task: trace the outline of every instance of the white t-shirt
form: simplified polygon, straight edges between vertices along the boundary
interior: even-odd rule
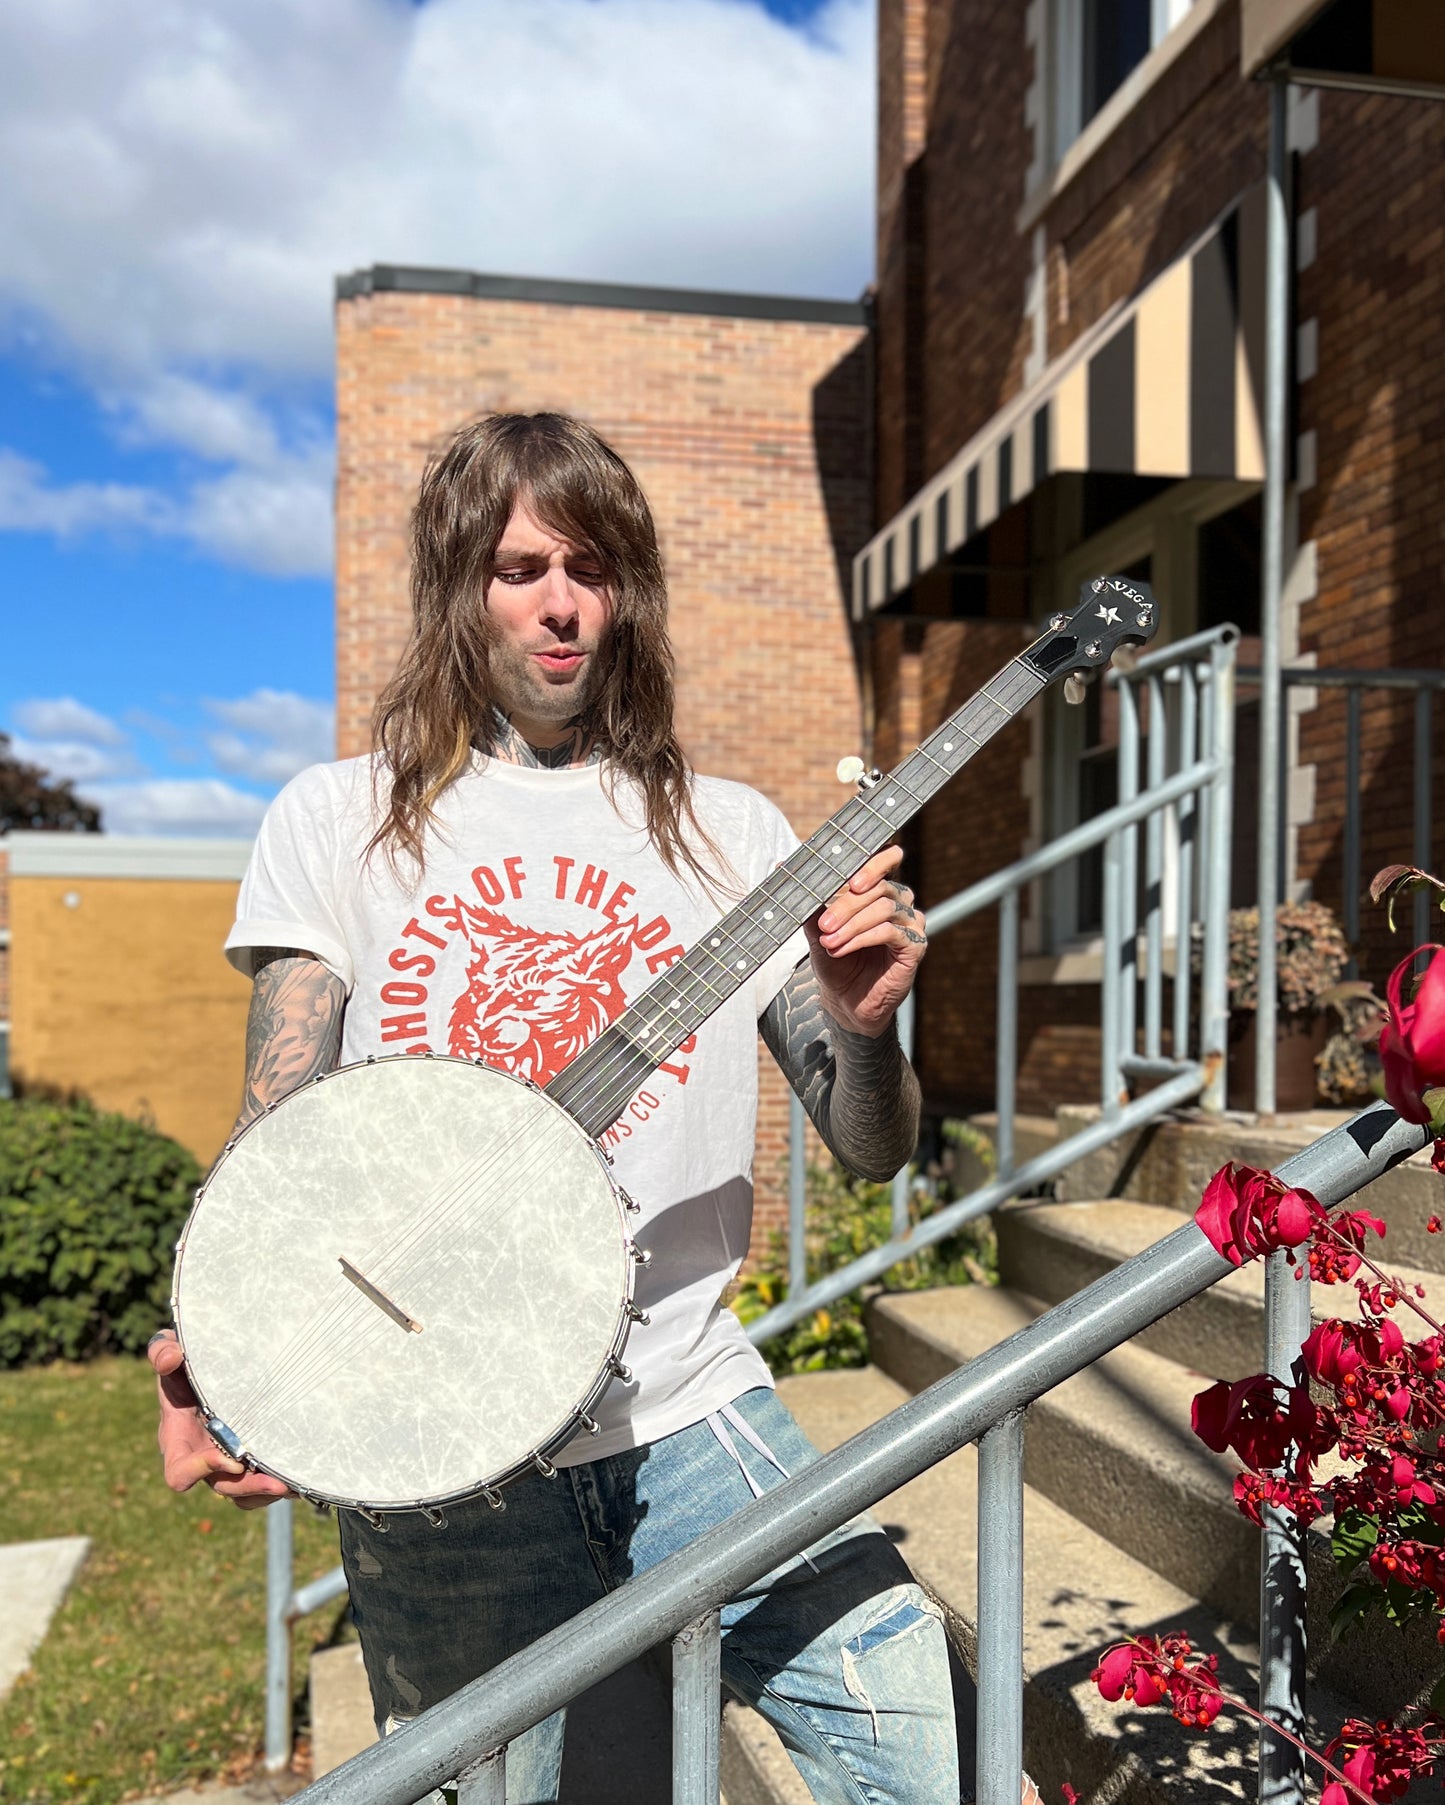
[[[713,924],[730,903],[672,875],[650,845],[635,788],[619,781],[614,808],[596,766],[556,771],[513,766],[480,757],[441,798],[421,877],[404,865],[400,881],[382,854],[362,859],[375,827],[369,758],[312,766],[290,782],[267,811],[240,893],[226,955],[247,976],[257,946],[291,946],[315,954],[348,989],[340,1063],[420,1050],[482,1058],[544,1085]],[[571,1465],[641,1445],[688,1426],[771,1377],[721,1297],[749,1248],[757,1087],[756,1022],[808,949],[801,930],[641,1085],[603,1141],[615,1159],[615,1177],[641,1208],[632,1232],[653,1257],[637,1274],[637,1301],[652,1321],[632,1332],[625,1356],[633,1378],[610,1384],[597,1411],[600,1435],[578,1437],[555,1459]],[[737,895],[755,887],[798,843],[785,819],[763,796],[739,784],[699,776],[693,795],[698,816],[735,870]]]

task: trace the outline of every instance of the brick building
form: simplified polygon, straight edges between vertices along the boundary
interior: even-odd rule
[[[836,759],[860,747],[858,688],[847,601],[850,561],[872,527],[868,480],[868,346],[862,305],[479,276],[458,272],[376,268],[338,283],[337,580],[339,755],[366,748],[372,704],[394,665],[408,626],[406,523],[425,455],[465,420],[491,410],[561,409],[589,420],[635,468],[655,510],[669,575],[682,740],[698,769],[750,783],[767,794],[805,834],[839,804]],[[757,1162],[758,1236],[780,1219],[787,1130],[786,1088],[766,1054]]]
[[[896,757],[970,692],[1091,569],[1124,568],[1151,580],[1161,600],[1162,641],[1229,618],[1245,629],[1242,663],[1251,664],[1259,618],[1263,222],[1268,96],[1242,74],[1239,0],[881,0],[873,539],[858,565],[853,606],[867,634],[880,755]],[[1429,667],[1441,664],[1445,371],[1437,325],[1445,295],[1445,109],[1427,99],[1291,88],[1294,246],[1292,440],[1281,651],[1286,665]],[[938,901],[1114,800],[1108,709],[1066,709],[1056,692],[1042,699],[1027,730],[1001,737],[916,825],[913,854],[925,900]],[[1022,1108],[1097,1095],[1097,992],[1072,982],[1096,951],[1097,906],[1082,882],[1053,889],[1026,928],[1020,1038]],[[921,1072],[936,1103],[977,1104],[992,1095],[993,925],[985,916],[936,941],[920,993]],[[1345,702],[1337,690],[1295,691],[1286,723],[1285,885],[1341,907]],[[1362,702],[1363,873],[1412,854],[1411,698],[1366,691]],[[1251,898],[1255,730],[1242,711],[1235,897]],[[1383,925],[1365,909],[1362,967],[1378,979],[1388,967]]]

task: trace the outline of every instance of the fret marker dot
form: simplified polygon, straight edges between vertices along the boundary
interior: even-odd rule
[[[842,851],[842,847],[840,843],[836,842],[829,848],[830,855],[835,856],[839,855]]]
[[[652,1029],[649,1027],[641,1030],[640,1038],[644,1040],[651,1037]]]
[[[736,962],[735,969],[740,970],[746,970],[746,960],[740,959]]]
[[[892,797],[885,798],[885,806],[890,808],[896,805],[896,799]]]
[[[942,749],[950,753],[954,748],[954,742],[945,742]]]
[[[763,911],[763,919],[768,920],[773,919],[774,912],[770,909]]]
[[[720,938],[716,936],[711,938],[709,944],[713,947],[718,947],[720,944]]]

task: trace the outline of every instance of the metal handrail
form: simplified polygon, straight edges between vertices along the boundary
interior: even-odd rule
[[[805,1180],[802,1106],[792,1101],[789,1152],[789,1296],[746,1327],[757,1346],[955,1231],[964,1223],[1056,1175],[1083,1155],[1197,1097],[1210,1112],[1223,1108],[1227,1019],[1227,949],[1233,756],[1233,684],[1238,628],[1226,623],[1188,637],[1107,674],[1120,692],[1119,802],[926,912],[932,937],[991,906],[1000,906],[996,1065],[997,1177],[916,1224],[908,1221],[906,1167],[893,1184],[892,1235],[887,1243],[809,1284],[805,1284]],[[1105,848],[1100,1119],[1015,1170],[1014,1157],[1020,894],[1029,886],[1097,847]],[[1173,816],[1179,842],[1172,1058],[1163,1055],[1164,821]],[[1140,827],[1145,831],[1144,1025],[1142,1061],[1137,1048],[1136,993],[1140,981],[1136,881]],[[1198,1054],[1188,1057],[1191,983],[1183,949],[1190,946],[1197,916],[1202,946]],[[1166,774],[1167,709],[1164,684],[1173,675],[1178,685],[1176,712],[1181,770]],[[1148,769],[1141,787],[1139,689],[1149,698]],[[1139,1098],[1128,1098],[1130,1076],[1162,1081]],[[911,1052],[912,1013],[899,1024],[905,1052]]]
[[[1022,1437],[1009,1426],[1027,1405],[1234,1270],[1190,1221],[880,1420],[689,1545],[305,1789],[305,1805],[410,1805],[434,1788],[464,1777],[458,1805],[480,1805],[505,1798],[505,1745],[587,1688],[666,1639],[687,1638],[680,1655],[689,1717],[700,1709],[715,1719],[719,1706],[716,1676],[719,1607],[770,1571],[968,1443],[988,1436],[989,1493],[1006,1501],[1021,1485]],[[978,1565],[981,1684],[977,1773],[979,1805],[1016,1805],[1022,1700],[1018,1665],[1002,1675],[993,1671],[992,1651],[1019,1646],[1016,1561],[992,1565],[981,1558]],[[1401,1122],[1387,1105],[1377,1104],[1283,1163],[1278,1175],[1333,1207],[1427,1144],[1430,1130]],[[674,1798],[716,1800],[716,1755],[702,1785],[674,1767]],[[695,1684],[694,1660],[710,1676],[707,1688]],[[682,1753],[707,1738],[681,1738]],[[991,1533],[980,1512],[981,1538]]]
[[[928,912],[933,935],[997,902],[1000,908],[998,1175],[916,1226],[909,1223],[907,1168],[893,1182],[892,1235],[887,1243],[808,1286],[805,1282],[803,1110],[793,1097],[789,1153],[789,1297],[747,1326],[749,1338],[759,1344],[956,1230],[962,1223],[1054,1177],[1079,1158],[1197,1097],[1216,1109],[1223,1102],[1224,996],[1230,782],[1233,744],[1232,681],[1236,628],[1224,624],[1141,656],[1130,669],[1106,673],[1131,701],[1121,712],[1121,787],[1130,797]],[[1026,886],[1099,845],[1106,848],[1107,888],[1104,969],[1118,978],[1105,986],[1102,1119],[1015,1169],[1012,1148],[1019,895]],[[1201,1005],[1203,1039],[1199,1058],[1161,1059],[1157,1033],[1146,1035],[1145,1061],[1134,1058],[1122,1037],[1134,1007],[1115,1007],[1114,990],[1131,984],[1138,956],[1119,879],[1141,825],[1161,822],[1168,811],[1206,846],[1212,841]],[[272,1772],[287,1764],[291,1748],[291,1642],[296,1618],[345,1590],[340,1567],[297,1594],[291,1591],[291,1504],[283,1500],[268,1512],[268,1627],[266,1761]],[[1143,681],[1163,720],[1162,681],[1172,677],[1178,685],[1181,754],[1208,745],[1209,751],[1169,777],[1159,763],[1164,736],[1151,733],[1151,754],[1157,761],[1141,794],[1127,764],[1139,754],[1134,686]],[[1192,841],[1181,831],[1180,929],[1188,940],[1192,891]],[[1144,974],[1146,1022],[1155,1020],[1163,965],[1153,948]],[[1176,981],[1175,1047],[1184,1045],[1188,984]],[[1124,1103],[1120,1095],[1131,1075],[1159,1081],[1142,1096]],[[912,998],[898,1021],[905,1052],[912,1052]]]

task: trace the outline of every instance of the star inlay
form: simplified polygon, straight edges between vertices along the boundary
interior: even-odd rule
[[[1097,611],[1097,617],[1108,624],[1116,624],[1120,622],[1121,617],[1117,609],[1101,605]]]

